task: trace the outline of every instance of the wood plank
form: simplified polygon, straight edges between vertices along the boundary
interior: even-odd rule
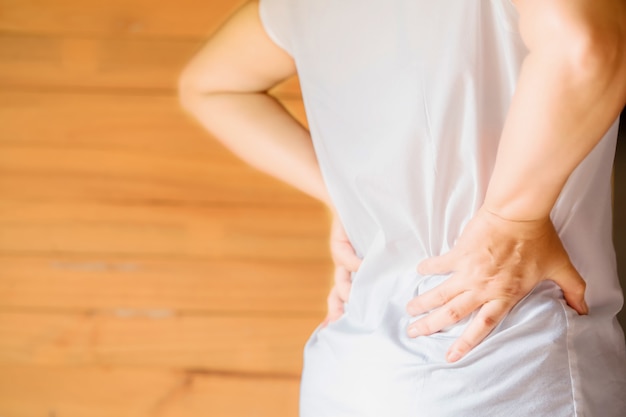
[[[83,87],[120,88],[135,88],[165,90],[173,93],[176,88],[177,79],[184,65],[201,45],[201,41],[179,40],[159,40],[73,38],[23,35],[14,35],[3,33],[0,37],[0,85],[14,87],[57,87],[74,88]]]
[[[306,205],[317,204],[307,196],[245,165],[208,134],[199,128],[182,113],[175,98],[156,96],[132,96],[124,97],[102,94],[54,94],[1,92],[0,98],[0,195],[15,199],[83,199],[115,201],[180,201],[190,203],[234,202],[239,203],[267,202]],[[301,100],[287,100],[293,112],[303,117]]]
[[[15,253],[40,253],[115,254],[128,256],[177,257],[237,259],[326,260],[328,255],[327,242],[328,218],[324,209],[297,208],[224,206],[220,207],[92,204],[66,203],[34,203],[12,202],[0,200],[0,251]]]
[[[146,0],[91,0],[87,2],[78,0],[0,0],[0,31],[8,32],[46,34],[50,35],[71,34],[106,37],[131,37],[204,38],[211,33],[231,14],[242,4],[245,0],[184,0],[155,2]]]
[[[220,168],[207,166],[207,170],[216,172],[215,175],[199,178],[187,178],[179,180],[161,177],[162,172],[152,177],[143,177],[136,175],[123,176],[114,172],[100,176],[95,172],[70,172],[66,169],[61,172],[48,172],[38,169],[34,172],[0,170],[0,194],[5,199],[34,202],[43,201],[68,202],[102,202],[124,204],[194,204],[198,205],[217,204],[235,204],[248,205],[265,204],[288,205],[294,207],[314,207],[320,204],[307,196],[277,181],[244,167],[240,170],[235,168]],[[95,161],[93,167],[88,171],[97,171],[99,162]],[[0,155],[5,151],[0,147]]]
[[[192,260],[150,259],[134,257],[94,256],[55,256],[41,257],[0,255],[0,309],[53,309],[60,311],[90,312],[96,310],[126,309],[147,311],[171,310],[194,313],[201,312],[251,314],[269,313],[321,315],[325,312],[325,300],[331,284],[333,267],[331,260],[304,262],[282,260],[278,262],[265,261]]]
[[[234,375],[205,374],[196,370],[162,370],[118,368],[105,366],[73,367],[69,366],[37,366],[1,365],[0,370],[0,415],[10,417],[31,417],[35,416],[56,417],[244,417],[260,416],[296,417],[299,385],[297,378],[260,377],[256,378]]]
[[[190,40],[146,39],[102,39],[78,37],[54,37],[37,35],[0,33],[0,86],[11,88],[34,88],[73,89],[82,88],[155,90],[175,94],[178,80],[181,70],[202,45],[204,41]],[[272,93],[278,96],[296,97],[300,95],[297,77],[293,78],[273,89]]]
[[[139,95],[121,96],[117,94],[76,94],[2,91],[0,95],[0,145],[9,144],[51,146],[63,148],[122,149],[147,152],[160,152],[183,155],[204,154],[215,152],[225,156],[226,152],[220,144],[196,125],[181,111],[177,98],[158,95]]]
[[[32,92],[0,91],[0,146],[6,144],[59,146],[65,148],[122,149],[149,152],[164,152],[168,154],[203,155],[218,152],[225,156],[228,151],[182,112],[177,97],[158,95],[81,94]],[[306,118],[302,101],[298,98],[281,100],[287,109],[304,124]]]
[[[118,308],[83,314],[72,314],[17,312],[0,312],[0,364],[82,365],[133,366],[160,368],[192,368],[215,372],[298,375],[302,366],[302,350],[307,339],[323,318],[322,314],[306,317],[295,317],[291,315],[263,316],[191,315],[171,310],[147,310]]]
[[[31,201],[101,201],[157,203],[213,204],[219,203],[256,204],[284,204],[316,208],[320,203],[300,192],[246,165],[230,154],[188,155],[169,155],[128,150],[53,148],[34,145],[28,146],[0,145],[0,195],[5,199],[17,199]]]

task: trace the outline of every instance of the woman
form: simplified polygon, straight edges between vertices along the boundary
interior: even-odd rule
[[[614,317],[622,304],[611,240],[611,167],[619,112],[626,101],[626,5],[622,0],[445,0],[340,0],[265,0],[242,7],[191,62],[181,78],[182,104],[241,158],[326,203],[335,214],[333,253],[337,265],[336,284],[329,297],[329,316],[307,342],[301,390],[301,416],[435,416],[592,416],[617,417],[626,415],[626,358],[623,334]],[[310,127],[310,134],[263,92],[298,71]]]

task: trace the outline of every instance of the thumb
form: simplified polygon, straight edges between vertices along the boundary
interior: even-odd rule
[[[586,282],[584,280],[572,264],[568,260],[568,264],[558,270],[549,277],[549,279],[555,282],[562,290],[567,304],[582,315],[588,314],[589,309],[584,298],[586,286]]]

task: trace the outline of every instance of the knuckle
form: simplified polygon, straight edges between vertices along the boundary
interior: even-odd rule
[[[511,283],[503,288],[502,291],[503,295],[507,298],[517,298],[521,295],[523,291],[522,287],[520,283],[516,281],[516,282]]]
[[[446,308],[445,311],[446,318],[455,323],[461,320],[463,317],[459,310],[458,310],[454,308]]]
[[[481,321],[484,327],[489,328],[489,329],[494,328],[497,324],[498,323],[497,319],[489,315],[481,317]]]
[[[524,280],[522,276],[517,274],[510,275],[498,274],[488,282],[487,288],[494,297],[506,299],[515,299],[520,298],[520,296],[524,294]]]
[[[449,296],[447,290],[444,288],[439,288],[434,294],[440,306],[441,305],[446,304],[449,300]]]

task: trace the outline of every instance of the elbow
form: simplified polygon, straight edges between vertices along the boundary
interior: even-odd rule
[[[178,79],[177,89],[179,102],[183,110],[192,115],[196,116],[198,112],[201,108],[206,107],[206,103],[208,99],[218,92],[219,83],[215,81],[217,79],[209,69],[196,65],[192,62],[181,73]]]
[[[568,33],[571,40],[570,47],[565,49],[572,73],[581,81],[602,82],[610,84],[620,80],[623,85],[626,72],[626,45],[623,33],[617,30],[587,26]]]
[[[606,83],[605,87],[617,84],[624,89],[626,69],[626,7],[621,7],[609,10],[605,8],[584,9],[576,8],[568,1],[554,1],[534,13],[528,12],[520,19],[520,32],[531,54],[543,57],[544,62],[560,67],[565,71],[564,75],[576,83]]]
[[[178,90],[177,88],[179,102],[183,110],[189,113],[193,114],[199,97],[201,93],[191,70],[187,68],[180,74],[178,81]]]
[[[572,80],[583,85],[594,85],[602,90],[613,89],[624,89],[626,78],[626,25],[619,19],[614,20],[603,18],[581,18],[562,21],[554,33],[551,52],[560,54]]]

